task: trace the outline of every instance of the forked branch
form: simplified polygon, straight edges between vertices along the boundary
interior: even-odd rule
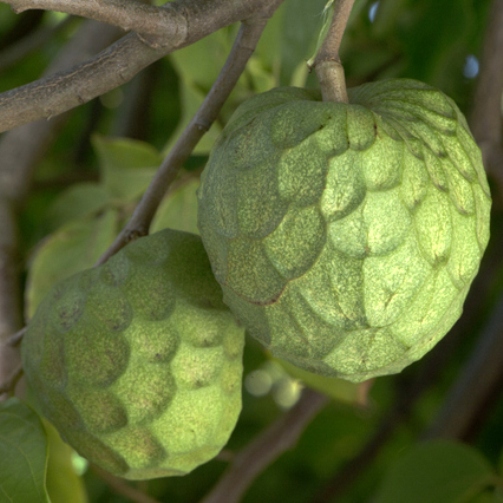
[[[258,42],[267,21],[267,17],[271,15],[274,9],[269,8],[263,17],[256,17],[243,23],[227,60],[218,77],[200,108],[167,156],[164,160],[128,223],[111,246],[100,259],[99,264],[104,262],[133,239],[147,234],[152,220],[169,186],[201,138],[216,119],[223,105],[235,86]],[[276,9],[283,0],[275,0],[270,5]]]
[[[169,15],[171,19],[171,34],[166,34],[166,42],[162,48],[154,48],[148,45],[135,33],[131,33],[94,57],[68,70],[0,94],[0,132],[5,131],[29,122],[44,118],[49,118],[74,108],[127,82],[143,69],[164,56],[175,50],[193,43],[221,28],[241,20],[250,19],[259,13],[273,11],[281,2],[277,0],[238,0],[231,2],[227,0],[213,0],[209,3],[198,0],[177,0],[170,3]]]

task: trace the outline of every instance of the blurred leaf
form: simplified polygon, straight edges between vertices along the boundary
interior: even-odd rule
[[[297,67],[302,61],[306,62],[313,54],[318,37],[322,24],[323,19],[322,12],[328,0],[312,0],[308,2],[304,0],[291,0],[285,5],[285,9],[281,37],[281,70],[280,85],[290,85],[292,78]]]
[[[275,81],[275,86],[279,86],[279,76],[282,62],[281,58],[282,36],[282,31],[284,23],[285,10],[288,6],[289,2],[284,2],[276,11],[267,23],[262,35],[253,54],[252,58],[257,58],[261,63],[263,67],[267,69]]]
[[[256,57],[252,57],[249,61],[247,67],[247,73],[250,77],[252,81],[253,88],[256,93],[261,93],[269,90],[276,86],[276,80],[271,71],[266,68],[263,63],[260,59]]]
[[[487,491],[477,496],[474,498],[469,500],[469,503],[502,503],[503,501],[503,496],[500,494],[495,493],[497,492],[489,492]]]
[[[107,138],[100,136],[94,136],[92,142],[99,159],[101,174],[101,182],[112,198],[116,199],[122,203],[131,202],[140,196],[146,189],[162,160],[161,154],[150,144],[136,140],[120,138]]]
[[[14,397],[0,404],[0,501],[12,503],[48,503],[49,500],[45,486],[46,465],[47,457],[47,440],[43,426],[38,416],[32,409]]]
[[[75,471],[72,460],[73,452],[72,448],[62,440],[59,434],[56,430],[49,422],[44,420],[43,423],[46,431],[49,448],[49,453],[47,469],[46,486],[52,503],[87,503],[87,498],[84,484],[82,479]]]
[[[75,219],[86,217],[104,208],[109,201],[109,195],[105,187],[99,184],[90,182],[88,183],[80,183],[72,186],[60,194],[52,204],[48,211],[47,217],[48,223],[51,229],[55,229]]]
[[[340,379],[327,377],[319,375],[306,371],[283,360],[277,360],[277,362],[293,377],[302,381],[305,385],[318,391],[338,401],[356,404],[359,400],[358,390],[360,385]]]
[[[196,192],[199,185],[199,180],[192,178],[174,190],[169,193],[160,206],[152,223],[150,231],[152,233],[165,228],[169,228],[199,234],[197,223],[197,197]]]
[[[27,285],[26,296],[28,319],[33,315],[39,303],[56,282],[85,269],[93,266],[101,255],[113,241],[118,229],[118,212],[114,210],[109,210],[94,218],[74,221],[56,231],[48,237],[37,251],[29,267]]]
[[[389,32],[394,30],[398,21],[398,18],[406,7],[408,0],[388,0],[383,2],[379,2],[376,12],[373,27],[374,33],[379,37],[385,37]]]
[[[419,444],[408,450],[406,454],[396,460],[386,474],[376,500],[377,503],[461,503],[469,501],[494,481],[494,471],[486,459],[475,449],[463,444],[445,440],[437,440]]]
[[[203,94],[207,93],[220,72],[221,68],[225,61],[232,46],[238,28],[236,25],[216,31],[203,39],[193,44],[183,48],[175,52],[170,56],[173,63],[182,80],[194,84],[200,89]]]

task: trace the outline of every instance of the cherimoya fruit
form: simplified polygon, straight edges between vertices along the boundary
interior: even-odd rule
[[[27,329],[22,347],[24,369],[41,410],[58,429],[64,439],[82,455],[114,474],[131,479],[143,479],[184,474],[215,456],[226,443],[236,423],[241,407],[242,352],[245,335],[223,303],[221,289],[213,277],[206,253],[199,237],[188,233],[166,230],[132,242],[100,267],[79,273],[57,284],[39,306]]]
[[[225,302],[253,335],[275,354],[309,371],[360,381],[379,375],[395,373],[421,357],[442,338],[461,314],[463,303],[489,238],[490,194],[479,150],[469,131],[466,121],[454,102],[438,90],[420,82],[403,79],[366,84],[349,91],[350,104],[321,102],[318,93],[296,88],[278,88],[252,98],[241,105],[226,126],[208,161],[199,192],[199,229],[217,279],[223,288]]]

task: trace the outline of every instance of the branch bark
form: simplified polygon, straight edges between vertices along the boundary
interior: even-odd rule
[[[495,391],[500,389],[503,378],[503,339],[502,335],[503,319],[503,298],[501,296],[479,341],[461,375],[450,390],[442,408],[430,428],[425,434],[425,438],[434,438],[438,437],[464,439],[470,432],[471,427],[485,406],[487,401]]]
[[[501,336],[501,328],[503,321],[503,298],[499,298],[492,315],[459,379],[454,383],[442,407],[430,428],[425,434],[425,438],[446,437],[462,439],[469,435],[480,414],[503,379],[503,348]],[[480,72],[475,94],[470,124],[475,138],[482,151],[486,168],[499,185],[500,197],[503,192],[503,150],[501,145],[503,129],[500,103],[503,91],[503,0],[494,0],[489,13],[489,20],[482,53]],[[500,236],[491,236],[492,243]]]
[[[257,17],[243,23],[227,60],[218,77],[200,108],[165,159],[153,179],[130,220],[111,246],[100,259],[98,263],[103,263],[133,239],[147,234],[152,220],[169,186],[201,138],[218,116],[220,110],[235,86],[258,42],[269,17],[283,0],[274,0],[262,17]]]
[[[203,499],[200,503],[237,503],[254,479],[283,453],[294,446],[308,424],[328,402],[328,398],[310,389],[305,389],[300,399],[294,407],[284,414],[275,422],[268,427],[234,458],[233,462],[212,491]]]
[[[210,2],[202,2],[198,0],[177,0],[169,4],[170,23],[171,31],[165,34],[166,45],[161,48],[154,48],[148,45],[135,33],[131,33],[96,56],[66,71],[0,94],[0,132],[4,131],[35,120],[52,117],[82,104],[121,85],[130,80],[140,71],[155,61],[175,50],[189,45],[223,27],[238,21],[252,18],[256,13],[265,11],[278,3],[265,0],[238,0],[231,2],[227,0],[214,0]]]
[[[502,198],[503,194],[503,150],[502,141],[503,129],[502,114],[500,105],[503,93],[503,0],[494,0],[489,13],[489,21],[485,37],[480,65],[480,71],[475,92],[470,123],[473,134],[482,151],[486,169],[497,183]]]
[[[173,39],[185,38],[188,26],[183,17],[178,14],[171,3],[158,7],[135,0],[84,0],[1,0],[2,3],[9,4],[16,13],[32,9],[51,10],[79,16],[116,26],[126,31],[134,31],[144,37],[149,45],[156,47],[161,47],[165,44],[170,44]]]

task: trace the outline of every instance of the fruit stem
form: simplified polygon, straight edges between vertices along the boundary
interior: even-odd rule
[[[325,101],[342,102],[347,103],[348,99],[343,66],[340,61],[339,51],[345,29],[355,0],[335,0],[332,19],[328,32],[311,66],[316,72],[319,81],[323,99]]]

